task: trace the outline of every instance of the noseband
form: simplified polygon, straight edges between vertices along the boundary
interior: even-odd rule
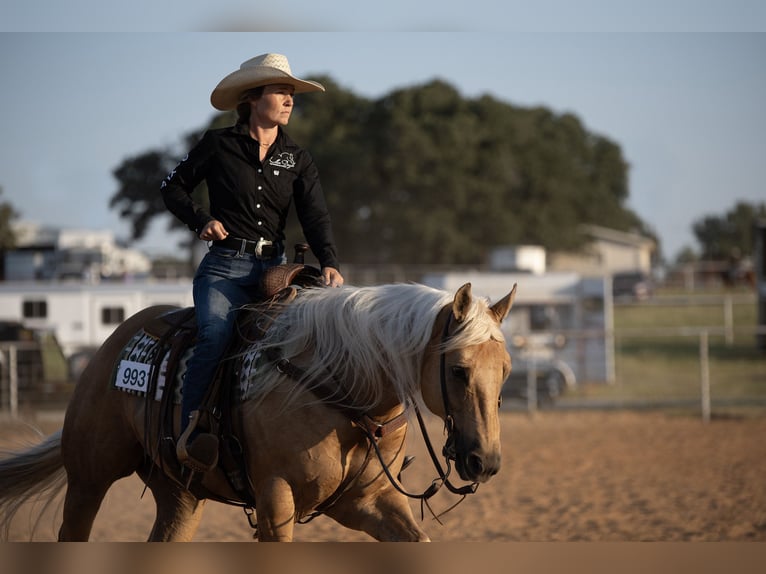
[[[448,480],[452,470],[451,461],[455,461],[455,437],[457,433],[447,390],[446,363],[446,343],[450,336],[449,331],[454,314],[450,309],[440,341],[440,387],[445,414],[444,418],[447,437],[442,452],[446,462],[446,471],[442,466],[441,462],[436,454],[427,431],[424,420],[415,400],[410,399],[413,406],[424,441],[438,476],[424,492],[419,494],[407,492],[392,474],[377,444],[384,434],[376,431],[381,425],[361,424],[362,419],[356,411],[339,407],[331,401],[328,402],[347,413],[368,439],[369,447],[375,452],[384,472],[394,488],[407,497],[420,500],[423,505],[445,485],[450,492],[463,497],[442,513],[447,512],[453,508],[469,494],[476,492],[479,482],[474,482],[458,488]],[[305,371],[293,364],[288,359],[280,358],[278,349],[268,351],[268,358],[273,361],[277,369],[299,382],[305,378]],[[338,390],[334,387],[330,391],[321,385],[313,390],[325,398],[332,398]],[[388,424],[394,423],[397,429],[403,419],[404,411]],[[338,495],[343,492],[340,488]]]
[[[446,353],[445,348],[449,335],[449,331],[454,315],[450,309],[442,334],[440,360],[440,385],[445,417],[445,430],[447,437],[442,452],[447,464],[447,471],[443,471],[440,462],[434,452],[427,434],[419,411],[416,406],[416,413],[429,453],[441,479],[449,491],[462,496],[475,492],[479,486],[477,481],[459,488],[452,485],[448,478],[451,471],[451,461],[455,461],[455,437],[457,433],[451,408],[447,386],[446,367]]]
[[[447,389],[446,372],[446,353],[445,349],[453,316],[451,309],[442,334],[440,346],[440,387],[445,414],[444,420],[447,437],[442,453],[446,461],[446,471],[443,467],[434,449],[429,436],[421,413],[416,402],[412,400],[413,407],[430,457],[437,472],[438,476],[424,492],[420,494],[412,493],[405,491],[391,473],[380,452],[375,437],[368,433],[368,439],[375,452],[384,471],[389,480],[396,490],[407,497],[420,500],[424,504],[439,491],[445,485],[449,491],[462,497],[459,501],[445,511],[451,510],[469,494],[475,493],[478,487],[478,481],[461,487],[454,486],[449,479],[452,469],[451,461],[455,459],[454,447],[456,431]]]

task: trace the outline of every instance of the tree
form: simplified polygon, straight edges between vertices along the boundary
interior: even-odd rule
[[[168,213],[160,193],[160,183],[179,161],[166,149],[149,151],[137,156],[126,159],[113,173],[120,184],[120,190],[110,199],[110,207],[119,209],[120,216],[129,219],[132,224],[131,239],[139,239],[144,236],[152,219],[159,215]],[[170,227],[180,227],[173,222]]]
[[[16,243],[16,237],[12,226],[13,222],[19,215],[10,203],[4,201],[0,201],[0,252],[4,252],[15,247]],[[3,193],[3,189],[0,185],[0,198]]]
[[[13,222],[18,216],[18,214],[11,204],[4,201],[0,201],[0,280],[5,280],[5,253],[15,247],[16,241],[16,237],[12,226]],[[0,197],[3,193],[3,189],[0,185]]]
[[[188,149],[202,137],[204,131],[194,131],[185,136],[181,145],[184,151],[180,152],[168,147],[148,151],[142,154],[125,159],[112,173],[120,185],[110,200],[110,208],[118,209],[120,216],[129,220],[131,224],[131,239],[136,240],[144,237],[152,220],[159,216],[167,218],[169,230],[187,230],[183,223],[171,215],[164,204],[160,191],[161,183],[178,163]],[[210,128],[220,127],[232,121],[232,114],[217,114],[211,122]],[[203,204],[207,203],[207,190],[204,181],[194,192],[195,199]],[[181,243],[189,246],[194,239],[193,234],[189,234]]]
[[[728,260],[732,257],[752,256],[755,242],[754,227],[756,220],[766,218],[766,203],[752,204],[745,202],[738,202],[734,207],[722,216],[707,215],[693,224],[693,231],[701,249],[701,259],[720,261]]]
[[[694,263],[698,261],[699,257],[692,248],[688,246],[684,246],[678,253],[675,259],[675,263],[679,265]]]
[[[440,80],[394,91],[374,101],[358,96],[323,76],[327,93],[299,95],[288,131],[296,142],[311,152],[320,170],[342,261],[353,263],[412,263],[482,264],[492,247],[532,242],[553,250],[575,250],[582,247],[581,223],[597,224],[621,230],[647,230],[647,226],[625,204],[628,198],[627,167],[618,143],[589,132],[574,114],[556,114],[545,108],[519,108],[486,95],[473,99],[464,98],[452,85]],[[149,220],[166,211],[159,195],[159,183],[179,158],[169,149],[160,149],[127,160],[114,172],[121,186],[110,203],[132,222],[135,239],[144,234]],[[292,216],[286,229],[288,242],[302,240],[297,220]],[[233,124],[233,114],[216,114],[208,128]],[[202,134],[198,131],[186,137],[186,149]],[[205,194],[204,187],[194,193]]]

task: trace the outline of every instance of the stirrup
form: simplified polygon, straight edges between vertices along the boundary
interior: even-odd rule
[[[189,422],[186,428],[179,438],[176,448],[176,455],[181,464],[196,472],[208,472],[216,467],[218,460],[219,441],[217,435],[210,433],[199,433],[189,442],[201,415],[199,411],[193,411],[189,417]]]

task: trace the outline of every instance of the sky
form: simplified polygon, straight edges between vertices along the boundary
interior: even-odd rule
[[[675,25],[679,31],[641,31],[632,17],[608,33],[585,20],[573,22],[575,31],[514,31],[496,29],[471,19],[451,30],[447,19],[425,31],[426,13],[413,11],[410,30],[400,24],[352,31],[302,32],[198,32],[193,22],[180,22],[178,31],[142,32],[113,30],[98,21],[99,12],[91,12],[89,25],[106,32],[28,32],[21,11],[0,27],[22,32],[0,32],[0,185],[4,191],[0,201],[9,201],[26,220],[63,228],[113,229],[118,238],[128,238],[129,227],[108,204],[118,185],[111,172],[126,159],[154,148],[178,144],[184,134],[204,127],[215,114],[208,97],[218,81],[248,59],[265,51],[287,54],[294,74],[306,78],[325,73],[346,89],[370,98],[439,78],[453,84],[465,98],[488,94],[516,106],[545,106],[557,113],[575,113],[589,130],[619,143],[629,166],[630,206],[659,234],[665,256],[671,258],[684,246],[696,247],[691,225],[706,215],[722,216],[739,201],[766,202],[766,34],[699,30],[764,30],[763,10],[752,2],[729,3],[744,9],[703,15],[710,20]],[[166,221],[156,221],[147,239],[134,245],[154,255],[175,253],[179,236],[166,233]],[[319,27],[316,13],[302,12],[305,24],[287,16],[281,28]],[[37,29],[65,30],[64,14],[56,29],[50,12]],[[237,29],[234,23],[222,24],[208,24],[209,29]],[[41,0],[26,1],[19,9],[32,10]],[[238,29],[257,29],[245,18]],[[119,25],[131,28],[127,16]]]

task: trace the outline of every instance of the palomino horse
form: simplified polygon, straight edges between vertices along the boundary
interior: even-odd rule
[[[365,532],[377,540],[429,540],[413,516],[406,494],[395,479],[405,460],[404,445],[408,416],[420,404],[446,421],[448,433],[443,453],[464,481],[483,483],[498,472],[500,461],[499,397],[511,366],[499,325],[511,308],[516,288],[494,305],[472,295],[469,283],[452,295],[420,285],[400,284],[364,288],[306,289],[273,320],[258,348],[278,350],[280,361],[270,359],[275,353],[260,353],[260,365],[248,381],[227,381],[250,389],[234,407],[233,414],[240,422],[240,437],[256,510],[259,540],[292,540],[294,524],[318,509],[342,525]],[[147,400],[110,388],[119,355],[136,333],[169,308],[152,306],[129,318],[110,336],[90,362],[75,388],[61,431],[46,438],[40,445],[0,461],[0,507],[6,527],[22,503],[45,492],[48,499],[66,486],[59,540],[87,540],[105,493],[116,480],[137,472],[153,493],[157,512],[149,540],[191,540],[199,523],[205,500],[165,473],[165,463],[145,448]],[[238,500],[220,469],[198,476],[203,488],[223,500]],[[330,384],[335,389],[330,400],[316,390]],[[379,432],[361,431],[361,420],[370,421]],[[364,414],[353,421],[348,413]]]

